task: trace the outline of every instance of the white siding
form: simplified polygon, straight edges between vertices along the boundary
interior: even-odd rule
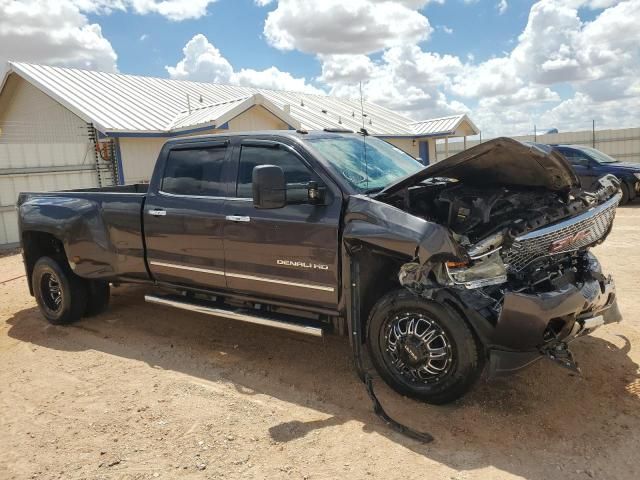
[[[228,122],[229,124],[229,131],[235,131],[233,132],[244,131],[269,130],[277,129],[278,130],[287,130],[289,126],[262,106],[254,106]]]
[[[15,243],[19,241],[17,222],[17,213],[14,206],[19,193],[30,191],[52,191],[94,187],[96,183],[95,171],[90,170],[77,172],[65,172],[19,175],[0,175],[0,223],[0,246],[9,243]]]
[[[123,138],[119,139],[125,183],[144,183],[150,181],[157,158],[166,138]],[[198,134],[281,129],[288,129],[288,126],[277,117],[261,106],[256,106],[244,112],[228,122],[228,130],[212,130],[208,132],[198,132]]]
[[[165,138],[120,138],[119,140],[125,183],[129,184],[134,183],[145,183],[150,180],[156,160],[161,149],[166,140]]]
[[[415,158],[419,158],[419,144],[418,140],[409,139],[401,138],[383,138],[388,142],[394,145],[410,155]]]
[[[640,162],[640,128],[597,130],[595,134],[595,148],[602,151],[623,162]],[[540,143],[557,144],[574,144],[590,146],[594,146],[594,139],[592,130],[574,132],[565,132],[554,134],[536,135],[535,140]],[[449,156],[462,151],[463,143],[449,140]],[[444,151],[445,147],[442,141],[437,144],[438,154],[438,161],[446,157]],[[512,138],[522,141],[534,141],[533,135],[516,136]],[[478,140],[467,140],[467,148],[478,144]]]
[[[18,241],[17,222],[14,204],[20,191],[36,191],[57,190],[98,186],[93,145],[88,136],[88,126],[84,121],[33,86],[15,75],[11,75],[0,98],[0,245]],[[62,168],[71,170],[62,172],[48,171]]]

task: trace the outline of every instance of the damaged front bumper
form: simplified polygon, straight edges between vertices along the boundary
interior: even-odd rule
[[[617,304],[614,281],[609,277],[605,277],[600,273],[597,261],[593,258],[594,265],[593,278],[579,285],[569,285],[556,291],[537,294],[528,294],[509,292],[505,294],[502,310],[494,330],[492,342],[494,346],[489,349],[489,369],[490,377],[514,372],[529,365],[545,355],[567,366],[571,363],[570,354],[566,356],[558,353],[566,349],[566,344],[579,336],[588,334],[601,325],[620,321],[621,317]]]

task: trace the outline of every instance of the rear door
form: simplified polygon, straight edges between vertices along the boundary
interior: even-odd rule
[[[225,181],[225,175],[230,168],[228,142],[224,141],[179,144],[169,148],[164,157],[164,166],[159,166],[161,179],[154,182],[147,198],[143,215],[148,264],[154,279],[161,283],[199,288],[213,289],[226,287],[223,242],[223,231],[225,223],[225,203],[229,183]]]
[[[234,162],[237,166],[235,196],[227,201],[227,219],[224,230],[224,235],[227,281],[229,288],[256,296],[289,300],[296,303],[316,304],[333,307],[338,304],[339,264],[338,256],[339,240],[338,232],[341,208],[341,198],[338,189],[323,172],[319,173],[312,168],[309,157],[299,149],[276,141],[247,140],[240,142],[234,149]],[[277,209],[256,209],[252,200],[252,171],[257,165],[279,165],[284,171],[287,184],[287,195],[291,200],[285,207]],[[313,205],[306,197],[307,183],[312,180],[327,188],[326,205]]]

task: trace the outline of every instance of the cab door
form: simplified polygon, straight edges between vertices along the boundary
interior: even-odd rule
[[[150,191],[145,204],[143,216],[148,265],[153,278],[159,283],[206,289],[217,289],[226,287],[224,257],[223,232],[225,224],[225,207],[228,185],[224,177],[230,167],[228,143],[224,141],[210,142],[195,142],[180,144],[170,148],[166,154],[162,178]]]
[[[227,199],[227,215],[224,230],[224,242],[227,283],[229,288],[259,297],[277,298],[294,302],[334,307],[338,304],[339,266],[339,226],[341,206],[340,198],[326,177],[322,177],[312,169],[308,160],[295,148],[279,142],[243,140],[234,149],[235,163],[237,167],[235,195]],[[252,197],[252,170],[259,165],[277,165],[284,171],[289,201],[282,209],[258,209],[254,207]],[[306,196],[308,181],[315,181],[327,189],[326,199],[323,205],[312,204]]]

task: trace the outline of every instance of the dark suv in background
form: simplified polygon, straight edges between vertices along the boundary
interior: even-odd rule
[[[596,149],[587,146],[571,145],[551,145],[555,150],[559,152],[570,162],[579,178],[584,189],[589,190],[594,187],[600,178],[607,174],[611,174],[617,177],[621,182],[621,187],[623,195],[620,205],[625,204],[634,199],[640,194],[640,163],[623,163]]]

